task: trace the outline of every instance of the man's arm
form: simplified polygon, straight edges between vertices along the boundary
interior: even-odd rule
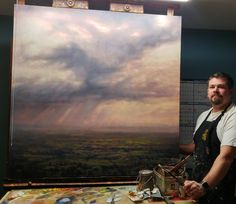
[[[195,144],[193,142],[189,144],[180,144],[179,146],[179,150],[181,154],[188,154],[188,155],[193,153],[195,148]]]
[[[206,183],[208,183],[210,187],[213,187],[217,185],[224,177],[227,173],[235,157],[236,153],[236,147],[233,147],[224,145],[224,146],[221,147],[220,153],[214,162],[212,167],[208,174],[207,174],[203,180],[208,182]]]
[[[203,180],[207,182],[211,188],[217,185],[224,177],[227,173],[235,157],[236,153],[236,147],[226,146],[226,145],[221,147],[220,153],[213,164],[213,165],[208,173],[204,178]],[[188,179],[185,183],[184,187],[186,194],[193,198],[193,199],[197,199],[205,194],[204,190],[201,184],[195,181],[189,181]]]

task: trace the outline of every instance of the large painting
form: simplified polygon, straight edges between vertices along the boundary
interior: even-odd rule
[[[117,12],[17,5],[15,6],[11,100],[10,145],[8,179],[23,180],[66,178],[111,178],[136,177],[140,169],[152,169],[163,159],[173,158],[177,155],[179,130],[179,97],[180,73],[181,21],[181,17]]]

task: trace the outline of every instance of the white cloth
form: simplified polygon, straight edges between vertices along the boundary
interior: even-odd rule
[[[223,145],[233,146],[236,147],[236,106],[235,104],[231,104],[230,106],[224,114],[219,122],[217,126],[217,135],[221,143],[221,147]],[[201,113],[197,120],[194,133],[195,133],[207,116],[211,109],[208,110]],[[212,121],[216,119],[221,113],[221,111],[219,112],[212,112],[209,116],[207,120],[208,121]]]

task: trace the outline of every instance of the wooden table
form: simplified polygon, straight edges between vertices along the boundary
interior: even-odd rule
[[[28,189],[12,190],[6,193],[5,196],[1,199],[0,204],[110,204],[132,204],[136,202],[131,201],[129,197],[129,191],[135,191],[135,186],[129,185],[131,186],[112,186],[90,187],[81,187],[59,188],[52,188],[32,189]],[[161,201],[154,201],[150,199],[146,199],[139,202],[145,204],[149,203],[158,204],[164,204],[167,202]],[[177,204],[193,204],[194,202],[187,200],[174,200],[173,198],[173,202]]]

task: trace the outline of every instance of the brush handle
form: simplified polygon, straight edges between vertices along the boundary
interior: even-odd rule
[[[188,160],[192,155],[189,155],[187,156],[173,167],[169,172],[175,172],[183,166]]]

